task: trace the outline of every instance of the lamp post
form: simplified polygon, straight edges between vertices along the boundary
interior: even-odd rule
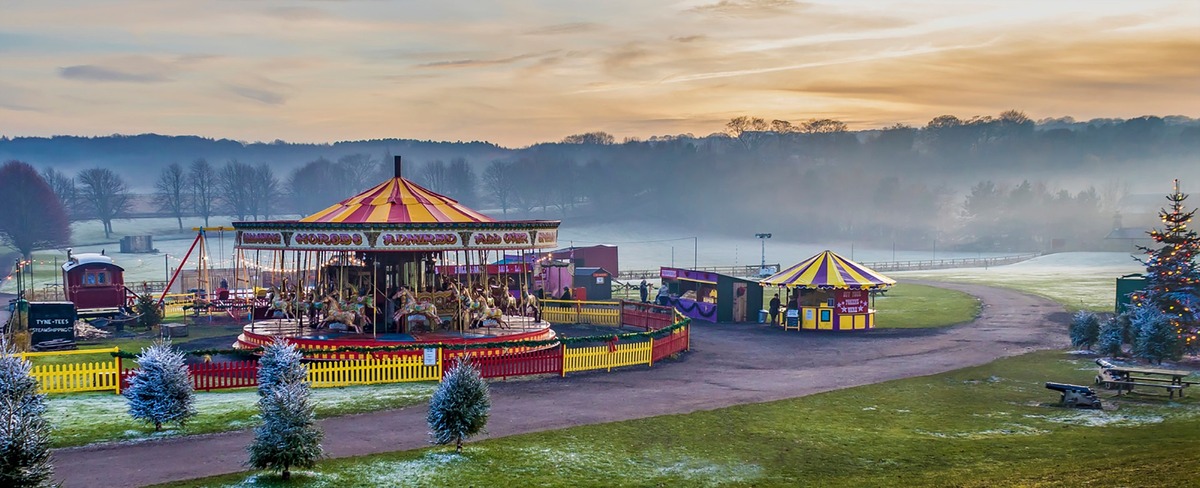
[[[772,233],[758,233],[754,235],[761,240],[761,260],[759,274],[762,275],[765,269],[765,244],[766,240],[772,237]]]

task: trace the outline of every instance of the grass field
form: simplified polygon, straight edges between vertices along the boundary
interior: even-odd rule
[[[1096,369],[1090,358],[1055,352],[1039,352],[944,374],[888,382],[783,401],[528,434],[468,444],[462,456],[442,447],[320,462],[316,470],[293,473],[292,483],[284,484],[274,474],[244,473],[168,485],[173,486],[306,486],[847,486],[1194,486],[1194,467],[1200,460],[1200,404],[1191,396],[1181,400],[1135,394],[1115,400],[1102,393],[1107,408],[1098,412],[1057,407],[1058,393],[1042,387],[1046,380],[1089,385]]]
[[[878,328],[923,328],[948,326],[971,321],[979,314],[979,300],[968,294],[953,290],[923,285],[900,283],[890,288],[886,294],[875,298],[876,322]]]
[[[46,417],[51,421],[54,447],[76,446],[99,442],[144,440],[155,438],[202,434],[247,429],[256,425],[259,411],[256,404],[258,397],[255,389],[239,389],[216,392],[197,393],[195,405],[199,414],[180,428],[174,424],[164,425],[163,432],[155,432],[152,424],[134,421],[128,414],[128,405],[125,398],[111,393],[91,393],[48,396]],[[318,417],[329,417],[404,407],[427,402],[435,387],[434,383],[399,383],[397,384],[313,389],[313,398]]]
[[[1045,255],[1028,261],[1011,265],[987,268],[968,268],[890,273],[889,276],[901,281],[908,279],[923,279],[975,283],[1009,288],[1049,298],[1064,305],[1069,311],[1086,310],[1112,313],[1115,301],[1115,279],[1123,275],[1144,272],[1144,268],[1127,253],[1107,252],[1074,252]]]

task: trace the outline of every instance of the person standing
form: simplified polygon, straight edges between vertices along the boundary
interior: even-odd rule
[[[572,300],[572,298],[571,291],[569,287],[564,287],[563,292],[560,298],[562,300],[567,301]]]
[[[780,312],[781,301],[777,292],[770,301],[769,307],[770,321],[770,325],[778,325],[778,321]]]
[[[659,290],[656,298],[659,305],[666,306],[670,306],[670,299],[669,288],[668,284],[664,282],[661,286]]]
[[[648,285],[646,280],[642,278],[639,288],[640,298],[642,303],[648,303]]]

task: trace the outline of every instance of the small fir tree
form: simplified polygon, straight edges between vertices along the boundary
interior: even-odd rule
[[[1135,309],[1132,316],[1132,326],[1136,332],[1132,350],[1134,356],[1141,358],[1154,363],[1160,363],[1165,359],[1177,359],[1182,356],[1179,338],[1173,322],[1173,317],[1151,306],[1143,306]]]
[[[269,469],[279,472],[284,480],[290,480],[290,467],[310,468],[322,454],[321,442],[324,434],[315,425],[315,407],[311,400],[311,386],[305,379],[306,369],[300,361],[301,356],[294,346],[281,340],[277,340],[265,348],[259,371],[259,406],[263,423],[255,428],[255,439],[248,448],[250,458],[248,464],[257,469]]]
[[[1138,260],[1146,266],[1146,289],[1131,294],[1132,302],[1139,307],[1151,306],[1162,312],[1181,341],[1180,346],[1190,353],[1200,347],[1197,335],[1200,331],[1200,320],[1190,304],[1195,302],[1200,284],[1200,273],[1193,259],[1200,250],[1200,239],[1196,232],[1186,228],[1196,210],[1187,210],[1182,203],[1189,196],[1180,192],[1178,179],[1174,181],[1174,192],[1166,197],[1171,204],[1160,211],[1160,218],[1164,225],[1163,229],[1152,230],[1149,235],[1160,246],[1156,247],[1138,247],[1149,256],[1144,260]]]
[[[431,430],[432,442],[439,445],[456,443],[456,452],[461,452],[464,440],[482,431],[487,423],[491,404],[488,387],[479,370],[471,361],[469,355],[464,355],[447,374],[431,398],[427,421]]]
[[[177,422],[182,426],[185,421],[196,414],[194,403],[194,392],[192,383],[183,353],[173,349],[169,339],[156,341],[151,347],[142,350],[137,359],[140,367],[129,380],[129,385],[123,393],[129,403],[129,413],[133,418],[154,423],[156,431],[160,431],[163,423]]]
[[[162,310],[157,301],[149,294],[145,294],[138,297],[135,306],[135,310],[138,315],[137,323],[148,330],[162,322],[163,315]]]
[[[263,398],[275,385],[303,382],[306,375],[306,368],[301,362],[302,354],[295,346],[288,343],[280,337],[276,337],[273,343],[265,347],[259,360],[258,383],[258,394]]]
[[[44,485],[53,473],[50,457],[50,428],[43,416],[45,409],[45,396],[37,392],[38,384],[30,374],[31,364],[17,355],[17,351],[0,336],[0,486],[11,487],[34,487]]]
[[[1124,355],[1123,346],[1126,342],[1127,331],[1129,328],[1129,319],[1127,314],[1121,314],[1106,321],[1100,328],[1097,341],[1097,352],[1102,355],[1113,357],[1119,357]]]
[[[1100,320],[1094,313],[1081,310],[1073,316],[1070,328],[1070,336],[1072,347],[1081,348],[1090,350],[1098,339],[1100,330]]]

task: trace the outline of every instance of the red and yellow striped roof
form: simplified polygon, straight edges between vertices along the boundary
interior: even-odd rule
[[[896,281],[858,263],[845,258],[831,251],[826,250],[798,264],[760,281],[763,285],[808,288],[831,289],[867,289],[884,288],[895,284]]]
[[[359,194],[304,218],[299,222],[344,223],[451,223],[496,222],[492,218],[471,209],[450,198],[419,186],[406,179],[397,177],[386,181]]]

